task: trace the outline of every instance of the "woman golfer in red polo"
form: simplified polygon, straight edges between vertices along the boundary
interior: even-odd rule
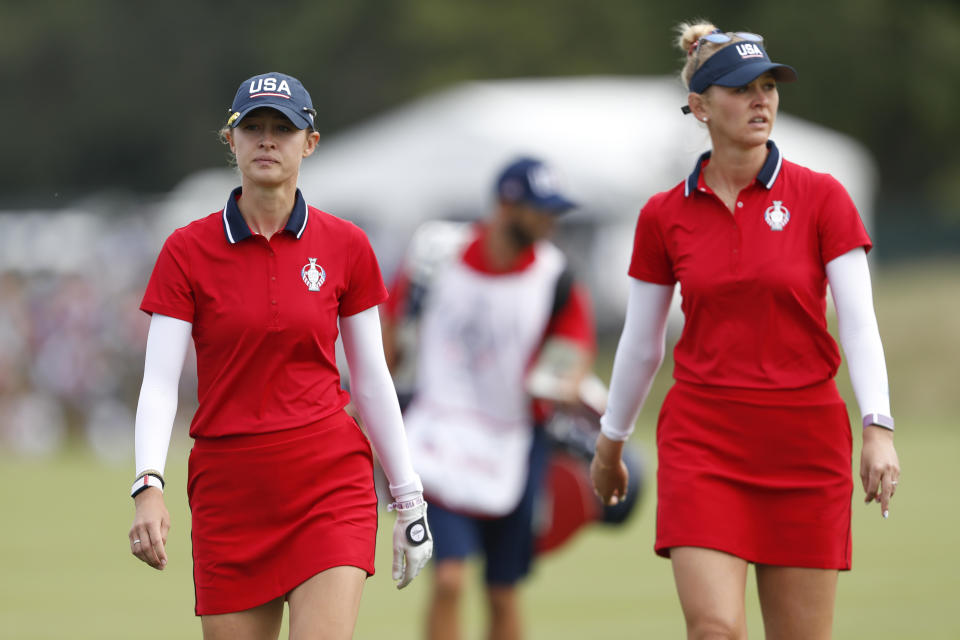
[[[206,639],[278,637],[285,601],[289,602],[291,638],[347,638],[352,635],[365,578],[373,574],[377,511],[370,444],[354,420],[343,411],[351,397],[341,388],[335,353],[338,326],[352,374],[353,398],[386,471],[398,515],[394,531],[394,577],[403,588],[430,558],[432,548],[420,480],[411,466],[396,396],[383,354],[377,307],[387,296],[375,256],[364,233],[354,225],[307,205],[296,185],[301,161],[316,149],[311,97],[298,80],[277,72],[248,78],[238,89],[223,136],[235,156],[242,181],[221,210],[175,231],[164,243],[140,308],[152,315],[146,350],[144,378],[136,418],[135,520],[129,534],[131,552],[150,566],[163,570],[168,558],[164,546],[170,523],[163,497],[163,472],[177,403],[178,382],[191,335],[196,346],[200,402],[189,431],[193,439],[187,488],[191,511],[196,607]]]
[[[838,348],[826,329],[826,287],[829,282],[838,315],[838,331],[863,419],[860,471],[867,502],[878,501],[885,518],[901,471],[893,444],[885,361],[874,312],[866,253],[872,246],[849,195],[833,177],[786,161],[770,137],[779,104],[777,84],[798,78],[793,68],[771,62],[756,34],[720,32],[711,24],[683,25],[679,42],[687,58],[681,77],[690,90],[684,110],[706,125],[713,144],[682,183],[651,198],[639,214],[630,269],[631,287],[624,329],[616,353],[607,408],[592,467],[594,486],[603,500],[614,503],[625,491],[627,475],[619,456],[663,358],[666,319],[675,284],[679,282],[685,323],[675,350],[675,382],[661,408],[658,425],[658,491],[656,553],[670,558],[689,638],[746,638],[744,594],[748,563],[755,565],[766,638],[830,638],[838,571],[851,567],[852,438],[847,412],[833,380],[841,360]]]

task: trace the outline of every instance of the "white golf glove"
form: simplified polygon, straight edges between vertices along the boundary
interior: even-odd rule
[[[393,531],[393,555],[392,578],[399,581],[397,588],[402,589],[412,581],[432,556],[433,548],[433,541],[427,521],[427,504],[419,492],[410,496],[409,494],[388,506],[388,511],[396,511],[397,515]]]

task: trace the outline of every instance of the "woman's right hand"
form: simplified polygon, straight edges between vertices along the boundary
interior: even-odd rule
[[[601,434],[597,438],[595,452],[589,469],[595,492],[605,506],[614,506],[626,498],[629,474],[626,466],[622,459],[623,442],[611,440]]]
[[[134,521],[129,533],[131,553],[154,569],[163,570],[167,562],[165,547],[168,532],[170,528],[170,517],[164,501],[162,491],[154,487],[149,487],[138,494],[134,499],[136,508]]]

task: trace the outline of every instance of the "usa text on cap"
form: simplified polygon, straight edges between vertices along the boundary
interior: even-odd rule
[[[689,83],[689,91],[702,94],[711,85],[730,87],[745,86],[767,71],[772,72],[778,81],[789,82],[797,80],[797,72],[790,66],[772,62],[759,42],[739,41],[720,49],[706,60],[694,74]]]
[[[231,114],[226,125],[236,127],[243,118],[254,109],[266,107],[276,109],[282,113],[299,129],[314,128],[314,117],[316,113],[313,107],[311,97],[300,81],[289,75],[277,72],[272,72],[254,76],[243,82],[237,92],[230,110]]]

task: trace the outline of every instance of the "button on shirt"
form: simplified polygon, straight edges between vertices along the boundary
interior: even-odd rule
[[[341,386],[335,351],[339,316],[349,316],[385,301],[387,295],[376,259],[365,233],[353,224],[306,205],[299,190],[287,226],[269,239],[251,233],[236,204],[241,188],[233,191],[224,209],[171,233],[160,253],[140,308],[146,312],[163,314],[192,323],[197,356],[199,406],[189,431],[193,438],[268,432],[308,425],[341,409],[350,399]]]
[[[710,152],[700,157],[692,174],[674,189],[653,196],[638,216],[629,276],[652,283],[670,285],[679,282],[685,323],[675,350],[675,379],[701,384],[762,389],[787,389],[807,386],[834,377],[840,362],[839,348],[826,328],[826,263],[853,249],[872,245],[852,200],[837,179],[783,160],[775,144],[769,141],[767,158],[755,181],[739,194],[732,212],[706,184],[701,170],[709,162]]]

